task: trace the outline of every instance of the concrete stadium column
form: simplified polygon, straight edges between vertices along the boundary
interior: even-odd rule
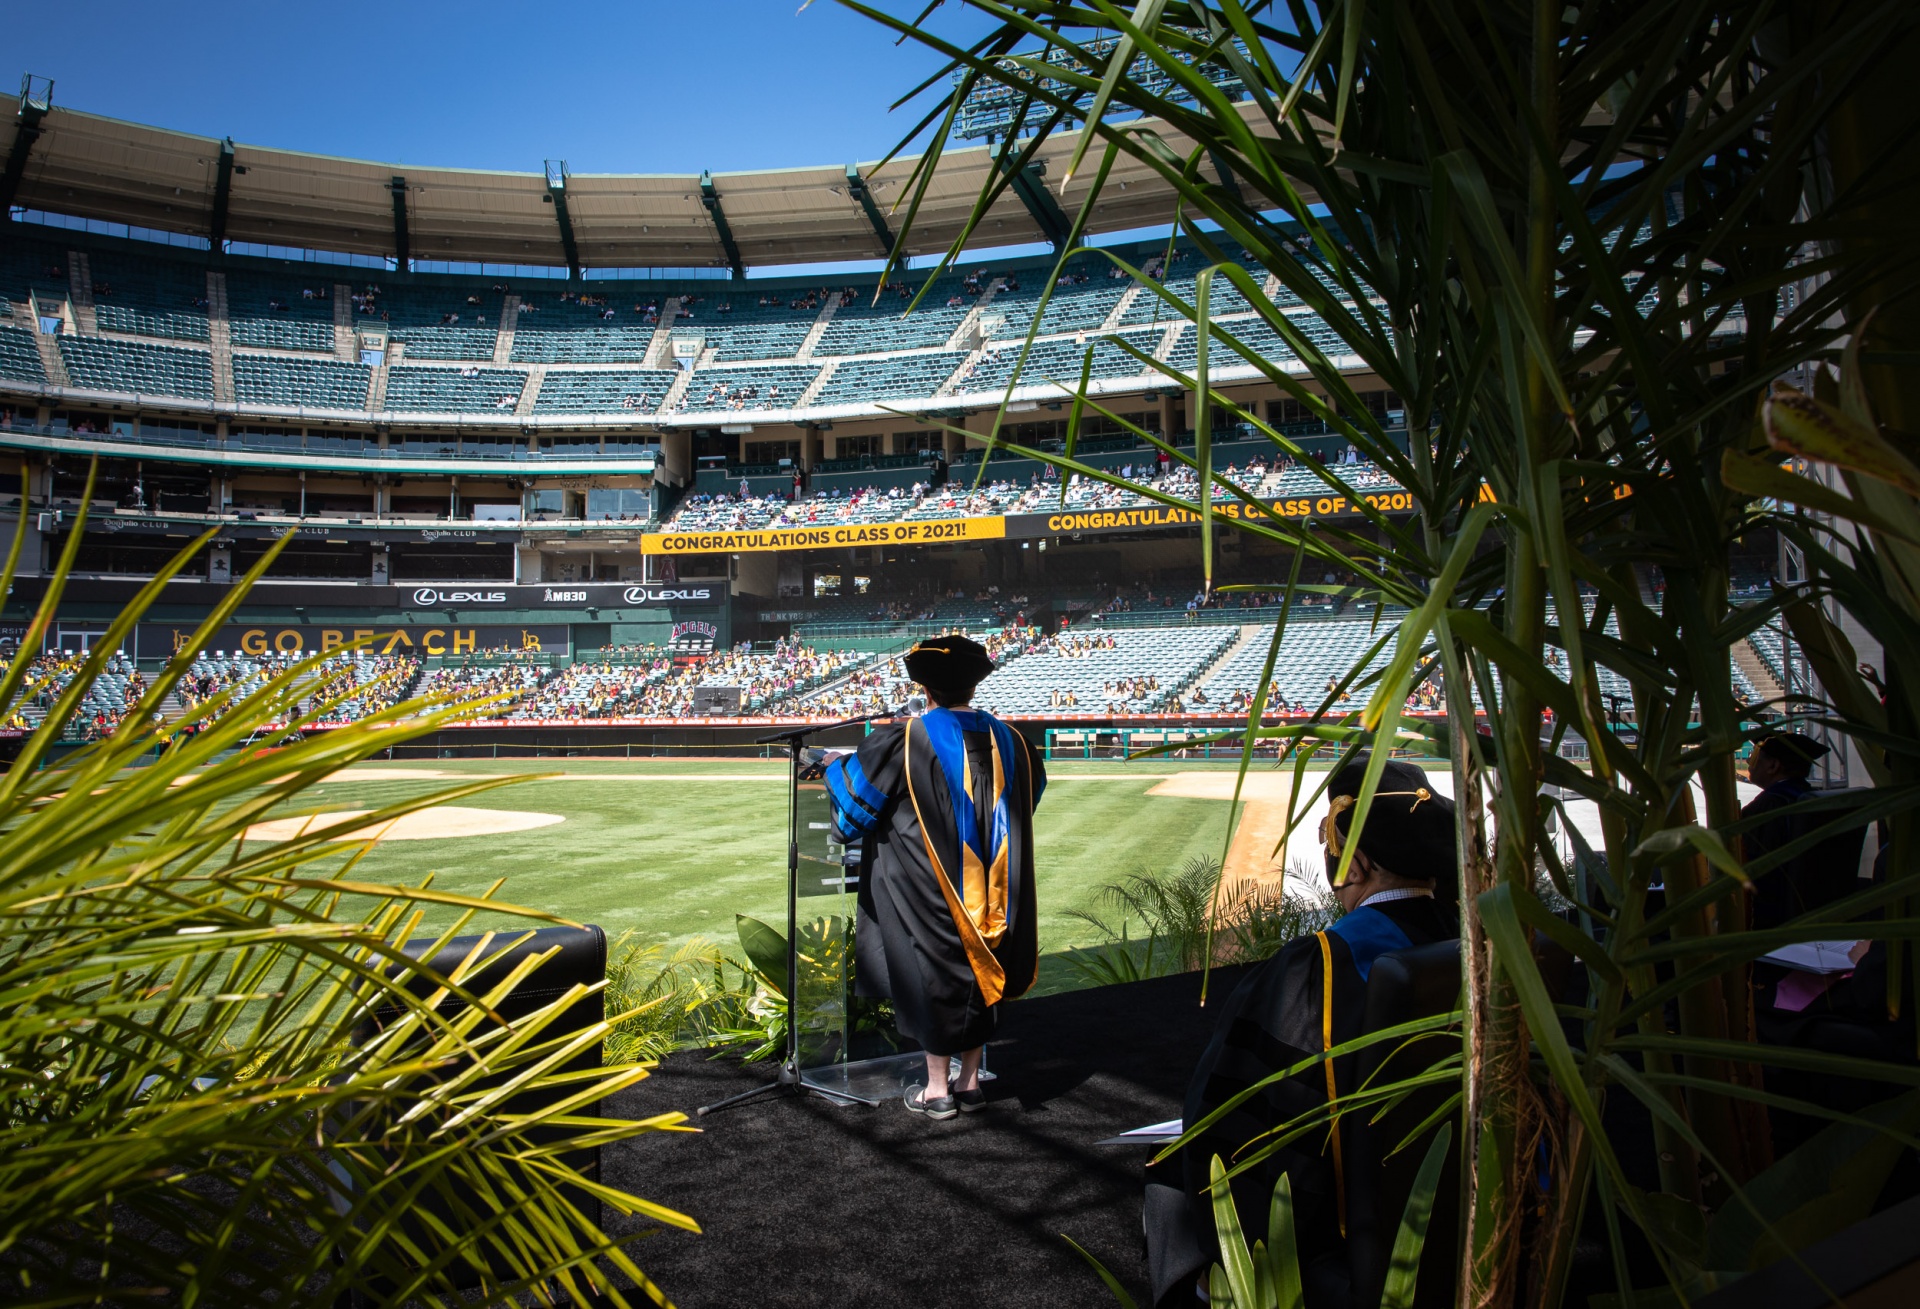
[[[737,593],[769,598],[775,596],[778,590],[778,554],[770,551],[742,553],[736,557],[734,585]]]
[[[529,545],[520,545],[515,548],[515,582],[524,585],[538,584],[542,582],[541,555],[537,547]]]
[[[949,462],[954,461],[966,449],[966,438],[961,431],[948,430],[943,432],[943,447],[945,455]],[[957,418],[951,425],[964,431],[973,430],[981,421],[981,416],[969,413]]]
[[[670,430],[660,434],[662,453],[661,465],[666,473],[669,484],[682,485],[690,483],[694,477],[694,460],[691,452],[693,442],[692,433],[684,430]]]
[[[1184,419],[1184,407],[1182,394],[1178,392],[1164,392],[1159,397],[1159,412],[1162,438],[1170,441],[1182,430]]]
[[[810,424],[799,428],[800,448],[800,467],[809,474],[822,456],[821,451],[824,439],[819,429]]]

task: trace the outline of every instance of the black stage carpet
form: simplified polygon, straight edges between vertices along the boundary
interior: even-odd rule
[[[1212,1028],[1199,1003],[1198,973],[1021,1001],[1007,1006],[987,1060],[999,1079],[988,1085],[988,1109],[939,1123],[907,1113],[897,1099],[874,1108],[770,1097],[696,1120],[701,1135],[655,1135],[608,1151],[605,1163],[610,1184],[692,1215],[703,1235],[663,1229],[631,1248],[637,1263],[684,1309],[778,1306],[1100,1306],[1114,1303],[1095,1274],[1060,1238],[1064,1232],[1101,1259],[1139,1298],[1145,1294],[1139,1201],[1148,1148],[1094,1145],[1117,1132],[1178,1116],[1184,1085]],[[665,1062],[655,1076],[606,1106],[623,1117],[693,1109],[767,1080],[772,1069],[682,1053]],[[1223,1000],[1241,970],[1215,971],[1212,995]]]

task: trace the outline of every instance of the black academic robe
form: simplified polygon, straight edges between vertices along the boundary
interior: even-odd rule
[[[1857,874],[1865,829],[1860,828],[1825,839],[1755,879],[1751,926],[1758,930],[1780,926],[1807,912],[1861,890],[1865,886]],[[1782,814],[1758,825],[1742,837],[1742,851],[1747,862],[1784,846],[1835,819],[1837,812],[1809,814]],[[1784,810],[1816,793],[1804,779],[1785,779],[1769,786],[1742,808],[1742,818],[1753,818]]]
[[[1245,1088],[1362,1034],[1368,974],[1380,954],[1453,938],[1458,926],[1432,898],[1420,897],[1378,903],[1347,914],[1325,933],[1296,939],[1244,977],[1222,1006],[1214,1033],[1189,1083],[1182,1123],[1190,1128]],[[1218,1258],[1209,1194],[1210,1160],[1217,1153],[1230,1169],[1248,1142],[1328,1102],[1327,1065],[1323,1063],[1261,1089],[1182,1151],[1150,1170],[1145,1214],[1154,1304],[1181,1307],[1192,1302],[1194,1279]],[[1340,1209],[1343,1184],[1329,1133],[1322,1128],[1280,1149],[1231,1183],[1244,1232],[1264,1237],[1275,1184],[1285,1172],[1293,1195],[1296,1237],[1310,1309],[1333,1298],[1315,1292],[1322,1285],[1344,1289],[1345,1271]],[[1353,1090],[1357,1055],[1332,1061],[1335,1082],[1341,1094]],[[1331,1013],[1325,1004],[1331,962]]]
[[[855,753],[829,766],[827,781],[841,835],[864,841],[856,936],[856,988],[861,996],[892,999],[898,1029],[933,1054],[956,1054],[982,1045],[994,1030],[999,1003],[1026,993],[1036,979],[1038,956],[1032,813],[1045,786],[1044,765],[1022,735],[982,711],[935,710],[922,718],[878,728]],[[956,813],[971,810],[965,841]],[[1001,789],[994,787],[997,755]]]

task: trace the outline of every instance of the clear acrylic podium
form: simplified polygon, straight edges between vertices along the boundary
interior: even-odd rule
[[[846,751],[808,751],[818,759],[803,771],[796,793],[799,858],[798,891],[808,923],[800,930],[801,974],[798,990],[801,1082],[834,1098],[874,1104],[902,1096],[925,1081],[925,1055],[917,1049],[856,1059],[853,937],[862,867],[862,847],[841,844],[834,839],[830,800],[823,780],[814,780],[826,762]],[[981,1080],[992,1079],[982,1063]],[[950,1067],[958,1073],[958,1059]]]

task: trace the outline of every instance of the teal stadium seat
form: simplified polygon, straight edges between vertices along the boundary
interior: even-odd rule
[[[213,397],[210,355],[206,351],[90,337],[61,336],[58,345],[65,367],[75,386],[93,390],[210,401]]]

